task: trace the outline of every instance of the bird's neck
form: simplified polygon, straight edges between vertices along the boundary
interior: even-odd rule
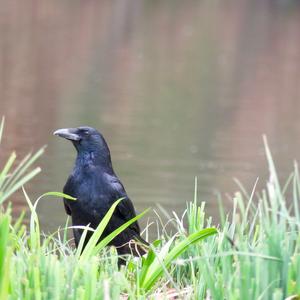
[[[97,167],[107,170],[105,171],[109,171],[111,170],[113,172],[111,160],[110,155],[106,156],[96,151],[80,151],[82,152],[78,152],[76,160],[75,168],[93,168]]]

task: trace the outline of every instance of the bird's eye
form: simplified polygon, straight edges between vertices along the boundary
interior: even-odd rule
[[[80,131],[82,135],[87,136],[90,134],[88,130],[82,130]]]

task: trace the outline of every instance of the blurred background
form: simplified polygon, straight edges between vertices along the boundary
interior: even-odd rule
[[[227,208],[232,206],[225,194],[233,194],[238,188],[232,178],[237,177],[250,192],[258,176],[260,185],[265,184],[267,172],[262,136],[266,134],[281,177],[285,178],[292,170],[294,158],[300,160],[300,123],[298,119],[300,106],[300,2],[291,0],[214,0],[184,1],[176,0],[154,1],[120,0],[58,1],[10,0],[1,3],[0,18],[0,115],[6,116],[6,126],[0,154],[0,159],[3,163],[12,150],[16,150],[20,158],[28,152],[47,144],[46,153],[39,162],[44,171],[26,187],[32,199],[47,191],[61,191],[74,162],[75,151],[70,143],[51,135],[56,128],[90,125],[100,130],[106,138],[111,150],[114,168],[124,184],[138,211],[161,204],[169,213],[173,210],[181,215],[188,201],[193,200],[194,178],[198,177],[199,202],[206,201],[207,213],[216,217],[218,213],[216,192],[220,192]],[[66,217],[61,200],[44,199],[38,206],[44,230],[52,230],[65,223]],[[27,206],[24,197],[20,194],[13,198],[15,210],[21,210]]]

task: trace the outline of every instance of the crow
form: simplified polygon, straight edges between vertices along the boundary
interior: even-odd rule
[[[99,241],[99,242],[109,234],[126,222],[136,216],[135,210],[132,202],[126,192],[123,185],[113,170],[109,148],[103,136],[96,129],[85,126],[80,127],[55,130],[54,135],[70,140],[73,144],[77,151],[77,155],[74,167],[64,187],[63,192],[77,199],[76,201],[69,200],[64,198],[64,205],[66,213],[71,216],[73,226],[88,226],[95,229],[116,200],[123,198],[116,208],[112,216]],[[138,223],[134,222],[109,243],[117,248],[118,255],[131,254],[135,256],[141,256],[145,254],[148,244],[140,235],[140,228]],[[83,230],[77,228],[73,228],[73,232],[76,248],[78,246]],[[88,232],[84,242],[85,247],[92,233]],[[119,265],[125,262],[119,259]]]

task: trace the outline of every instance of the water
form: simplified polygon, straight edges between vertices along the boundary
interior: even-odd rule
[[[6,130],[0,156],[2,162],[13,149],[21,156],[43,145],[48,144],[47,152],[39,162],[44,172],[27,186],[32,199],[47,191],[61,191],[73,163],[75,152],[70,143],[51,135],[56,128],[88,125],[96,127],[104,134],[111,148],[114,167],[139,211],[159,203],[169,211],[183,212],[187,201],[193,199],[194,177],[198,177],[199,201],[207,201],[207,214],[218,215],[216,190],[222,193],[227,209],[232,205],[225,194],[233,194],[237,188],[232,178],[238,177],[250,192],[258,175],[260,186],[265,182],[267,171],[261,134],[267,134],[282,179],[292,170],[293,159],[300,159],[300,122],[298,117],[300,109],[300,10],[298,1],[253,0],[161,1],[54,1],[39,2],[33,1],[7,1],[1,4],[0,21],[0,114],[6,115]],[[65,215],[61,201],[46,199],[39,204],[39,212],[44,230],[52,230],[65,223]],[[24,197],[19,193],[12,199],[15,209],[20,210],[26,207]]]

